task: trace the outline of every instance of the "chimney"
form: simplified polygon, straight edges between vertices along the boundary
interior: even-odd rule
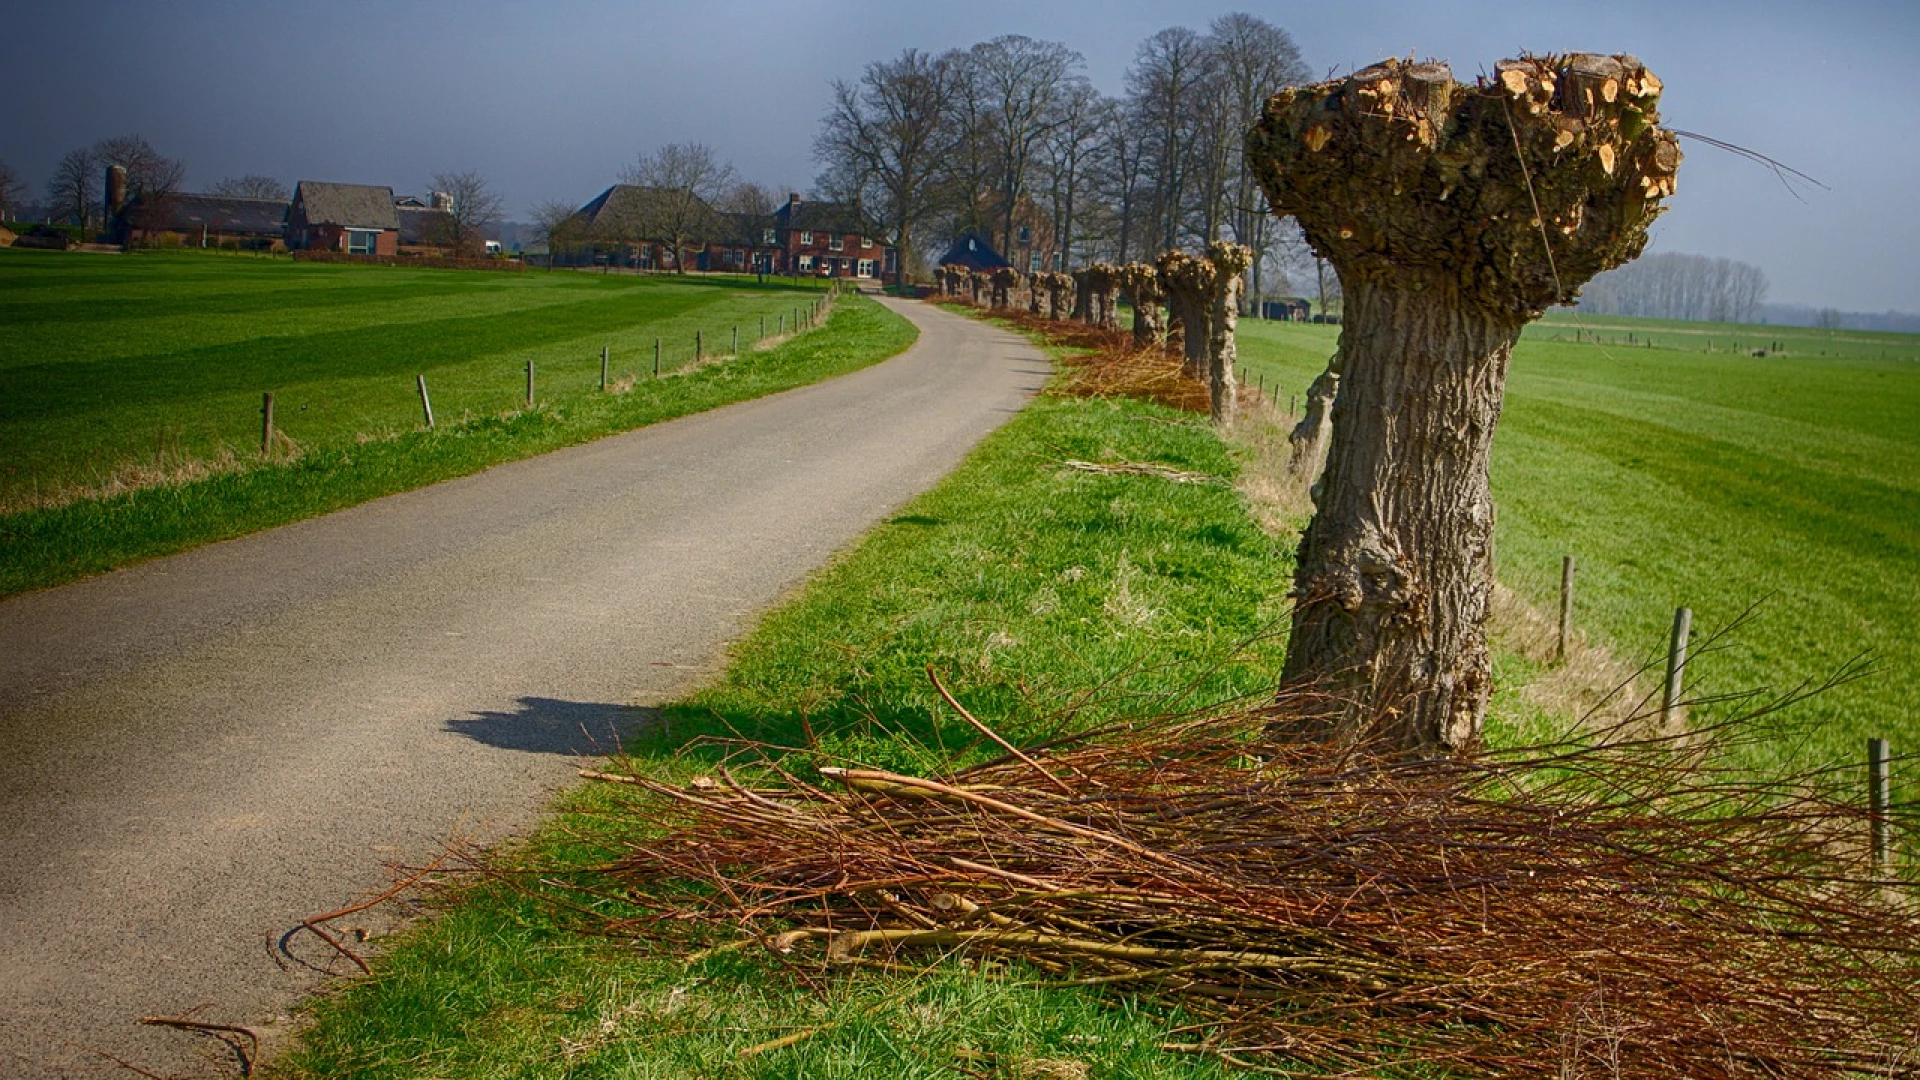
[[[444,192],[431,192],[430,197],[430,203],[434,210],[445,212],[451,212],[453,208],[453,200],[451,194]]]
[[[801,200],[798,193],[790,193],[788,203],[789,207],[796,207],[800,204]]]
[[[119,215],[124,208],[127,198],[127,169],[118,163],[108,166],[105,176],[105,209],[110,218]]]

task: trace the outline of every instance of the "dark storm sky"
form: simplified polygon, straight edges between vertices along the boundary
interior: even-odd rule
[[[189,191],[239,173],[391,185],[397,192],[423,192],[433,171],[473,168],[488,177],[518,219],[538,200],[587,201],[640,153],[667,142],[705,141],[751,180],[804,192],[816,171],[810,148],[832,81],[911,46],[935,52],[1011,32],[1065,43],[1083,54],[1096,85],[1115,94],[1140,40],[1171,24],[1199,28],[1224,11],[1246,10],[1290,31],[1316,72],[1344,72],[1389,55],[1437,56],[1468,77],[1519,51],[1634,52],[1667,83],[1662,110],[1668,124],[1757,149],[1822,179],[1832,190],[1792,194],[1767,170],[1698,144],[1690,145],[1672,210],[1656,227],[1654,249],[1728,256],[1762,265],[1773,282],[1772,299],[1857,310],[1920,310],[1920,281],[1910,258],[1920,247],[1920,140],[1907,65],[1920,41],[1920,3],[1898,0],[1816,3],[1616,0],[1528,4],[1364,0],[1307,4],[1114,2],[803,0],[777,4],[726,0],[678,3],[336,2],[5,2],[0,13],[10,52],[0,71],[0,158],[21,173],[37,197],[61,153],[105,136],[136,132],[187,165]]]

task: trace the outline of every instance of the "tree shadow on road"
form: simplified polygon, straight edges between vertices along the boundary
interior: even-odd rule
[[[594,757],[618,754],[627,739],[658,727],[658,710],[634,706],[570,701],[524,696],[512,712],[484,711],[446,721],[445,730],[496,748],[525,752]]]

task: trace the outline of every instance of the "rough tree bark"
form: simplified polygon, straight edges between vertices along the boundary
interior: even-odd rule
[[[1166,294],[1156,267],[1143,263],[1129,263],[1118,270],[1119,283],[1131,299],[1134,311],[1132,335],[1135,346],[1139,348],[1157,348],[1164,345],[1167,333],[1166,318]]]
[[[1207,345],[1211,419],[1218,425],[1232,421],[1237,409],[1237,324],[1245,274],[1254,261],[1251,248],[1235,243],[1216,242],[1209,246],[1207,258],[1214,270],[1208,322]]]
[[[1329,361],[1327,369],[1313,380],[1308,389],[1303,414],[1290,434],[1289,475],[1315,485],[1324,466],[1331,429],[1331,412],[1339,387],[1341,357],[1337,350]]]
[[[1206,297],[1212,286],[1213,264],[1177,249],[1165,251],[1156,261],[1166,295],[1172,324],[1179,329],[1183,355],[1183,374],[1203,382],[1208,376],[1206,345],[1208,334]]]
[[[1311,246],[1338,268],[1347,293],[1339,351],[1343,370],[1314,518],[1301,540],[1284,685],[1316,689],[1326,705],[1296,733],[1310,737],[1373,741],[1382,750],[1428,755],[1467,748],[1477,742],[1491,679],[1483,623],[1491,589],[1493,510],[1487,487],[1487,459],[1512,345],[1523,326],[1551,304],[1569,302],[1594,274],[1635,258],[1673,185],[1681,155],[1675,136],[1657,125],[1660,82],[1633,57],[1578,54],[1503,60],[1490,80],[1458,85],[1445,65],[1388,60],[1351,76],[1281,92],[1247,136],[1247,154],[1276,214],[1296,216]]]
[[[996,310],[1007,309],[1011,304],[1011,293],[1022,283],[1022,275],[1010,267],[1002,267],[994,270],[991,275],[991,307]]]
[[[1055,271],[1045,275],[1045,285],[1048,296],[1048,304],[1047,317],[1052,320],[1061,320],[1067,317],[1068,310],[1067,293],[1076,286],[1075,279],[1067,273]]]

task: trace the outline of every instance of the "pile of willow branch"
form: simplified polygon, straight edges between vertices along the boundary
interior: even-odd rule
[[[1033,749],[932,779],[857,768],[805,767],[747,753],[683,789],[620,773],[643,790],[636,805],[665,835],[632,848],[614,870],[649,915],[743,928],[749,942],[820,964],[930,964],[950,955],[1011,958],[1043,980],[1171,995],[1196,1023],[1182,1046],[1260,1067],[1365,1075],[1677,1077],[1915,1075],[1920,1066],[1920,912],[1914,884],[1870,863],[1865,813],[1818,775],[1759,781],[1720,763],[1736,725],[1675,737],[1590,739],[1442,760],[1398,760],[1268,739],[1279,707],[1118,725]]]
[[[1014,308],[990,311],[992,317],[1023,328],[1068,351],[1060,357],[1060,375],[1047,389],[1051,396],[1091,398],[1132,397],[1203,415],[1210,412],[1210,395],[1205,383],[1185,374],[1178,348],[1138,348],[1130,335],[1067,319],[1052,320]],[[939,302],[973,313],[982,310],[960,300],[944,299]]]

